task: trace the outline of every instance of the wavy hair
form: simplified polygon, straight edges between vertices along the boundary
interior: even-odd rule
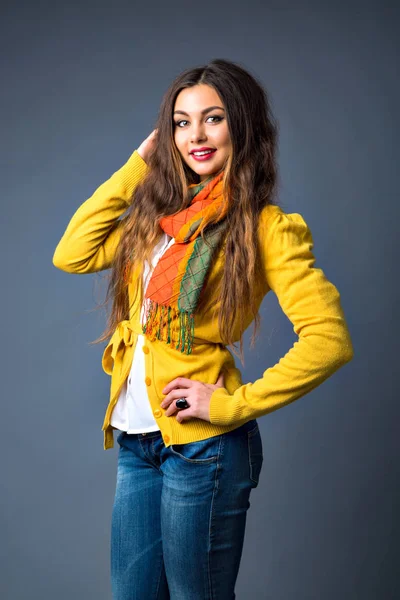
[[[206,65],[188,69],[175,78],[163,97],[155,127],[157,132],[156,144],[146,160],[149,168],[146,175],[134,191],[127,214],[123,219],[121,237],[114,259],[104,305],[112,299],[112,307],[104,334],[92,343],[99,343],[111,335],[120,321],[129,318],[128,283],[123,275],[130,258],[139,268],[139,277],[143,277],[144,261],[149,260],[154,246],[162,234],[159,219],[175,213],[189,206],[188,185],[200,182],[200,177],[184,161],[174,142],[174,126],[173,113],[176,99],[181,90],[201,84],[209,85],[219,94],[225,108],[232,149],[224,168],[223,193],[229,199],[228,224],[225,242],[225,265],[219,288],[219,305],[218,326],[223,344],[230,345],[243,364],[243,327],[244,315],[250,307],[254,320],[254,329],[251,343],[253,347],[260,324],[260,317],[255,304],[254,285],[261,262],[257,231],[260,211],[268,204],[278,204],[274,199],[277,179],[276,152],[278,128],[272,113],[269,98],[259,81],[239,64],[223,59],[214,59]],[[231,321],[233,315],[238,315],[241,323],[240,355],[235,352]]]

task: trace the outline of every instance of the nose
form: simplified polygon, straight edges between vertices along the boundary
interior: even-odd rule
[[[194,123],[192,127],[191,135],[190,138],[192,142],[196,142],[197,143],[206,139],[206,136],[204,127],[202,123],[198,123],[198,124]]]

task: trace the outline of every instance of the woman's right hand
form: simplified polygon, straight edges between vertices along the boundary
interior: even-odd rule
[[[150,135],[141,143],[137,150],[137,151],[146,163],[148,158],[148,157],[155,147],[156,143],[158,129],[154,129]]]

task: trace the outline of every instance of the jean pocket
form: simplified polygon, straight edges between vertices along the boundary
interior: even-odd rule
[[[200,441],[197,441],[184,444],[171,444],[169,447],[173,454],[183,460],[190,463],[207,464],[216,462],[220,453],[220,449],[221,435],[217,435]]]
[[[255,487],[257,487],[258,484],[263,461],[263,449],[261,436],[257,422],[254,427],[247,432],[248,447],[249,469],[249,476]]]

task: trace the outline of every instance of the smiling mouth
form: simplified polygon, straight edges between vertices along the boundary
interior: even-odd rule
[[[192,152],[191,151],[190,156],[192,156],[193,160],[197,162],[204,162],[209,161],[216,152],[216,149],[213,150],[197,152]]]
[[[217,150],[215,149],[209,149],[211,150],[198,151],[190,152],[191,155],[198,156],[203,156],[214,153]]]

